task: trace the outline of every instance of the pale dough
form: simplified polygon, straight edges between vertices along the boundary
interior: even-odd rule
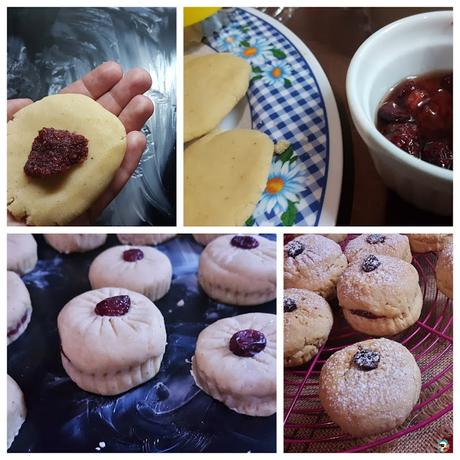
[[[93,250],[103,245],[107,238],[107,234],[45,234],[44,237],[48,244],[58,252],[67,254],[77,252],[84,252]]]
[[[14,379],[7,375],[7,449],[10,448],[14,440],[26,418],[26,407],[23,393]]]
[[[193,234],[193,236],[196,242],[204,246],[208,245],[211,242],[215,239],[223,235],[221,234]]]
[[[184,60],[184,141],[186,142],[201,136],[213,130],[237,104],[247,91],[251,72],[251,67],[245,60],[230,53],[216,53]]]
[[[141,260],[132,261],[125,261],[123,257],[123,252],[134,248],[131,246],[115,246],[104,251],[95,258],[90,267],[89,274],[90,283],[93,289],[105,287],[119,287],[128,289],[142,294],[154,301],[164,296],[169,290],[172,278],[172,268],[170,260],[166,255],[154,248],[147,246],[136,246],[135,248],[141,250],[144,256]]]
[[[13,271],[7,271],[7,343],[9,344],[16,340],[25,330],[30,322],[32,311],[31,299],[28,291],[22,279]]]
[[[249,313],[219,320],[204,329],[198,336],[195,353],[192,359],[192,374],[198,387],[214,398],[222,402],[236,412],[253,416],[270,416],[276,412],[276,315],[263,313]],[[229,348],[229,341],[235,333],[247,329],[253,329],[263,333],[266,339],[266,345],[264,349],[252,357],[244,357],[235,355]]]
[[[30,225],[60,225],[67,224],[87,210],[90,206],[108,186],[123,159],[126,148],[126,134],[124,126],[118,118],[89,97],[77,94],[60,94],[46,97],[20,110],[8,124],[8,210],[18,220],[23,220]],[[88,158],[81,164],[73,166],[70,170],[61,176],[45,178],[32,178],[26,175],[23,169],[30,153],[32,144],[39,131],[44,127],[65,130],[82,135],[88,139]]]
[[[163,316],[157,307],[143,295],[124,289],[111,287],[89,291],[74,298],[65,305],[58,316],[58,328],[61,341],[61,355],[63,367],[74,382],[81,388],[87,391],[104,395],[112,395],[121,393],[150,379],[158,372],[166,348],[166,334]],[[132,304],[127,313],[121,316],[101,316],[96,314],[95,308],[98,303],[108,298],[122,295],[128,295]]]
[[[122,244],[141,245],[157,245],[174,238],[177,234],[117,234],[118,239]]]
[[[30,234],[10,234],[7,238],[7,269],[22,275],[32,271],[37,263],[37,245],[34,237]]]
[[[217,134],[208,135],[197,141],[185,150],[184,155],[184,224],[190,226],[238,226],[243,224],[253,212],[266,184],[273,154],[273,143],[268,136],[258,131],[238,129]]]

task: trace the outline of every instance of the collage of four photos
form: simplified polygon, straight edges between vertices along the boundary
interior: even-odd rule
[[[16,6],[12,0],[3,10],[6,17],[7,163],[6,277],[7,329],[6,366],[7,446],[8,453],[384,453],[453,453],[453,443],[453,127],[454,7],[445,7],[295,7],[184,7]]]

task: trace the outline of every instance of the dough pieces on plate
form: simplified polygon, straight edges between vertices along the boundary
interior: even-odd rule
[[[8,122],[8,211],[18,220],[23,220],[30,225],[65,225],[82,214],[108,186],[123,159],[126,148],[126,134],[124,126],[118,118],[89,97],[77,94],[60,94],[46,97],[18,111],[12,120]],[[39,178],[28,177],[24,172],[24,166],[30,153],[32,144],[39,131],[44,127],[63,130],[82,135],[88,140],[88,157],[83,163],[75,165],[62,175]]]
[[[210,134],[197,141],[186,149],[184,153],[184,221],[185,225],[192,226],[212,225],[217,226],[238,226],[243,224],[251,215],[266,185],[273,154],[273,143],[267,135],[255,130],[238,129],[217,134]]]
[[[251,72],[251,67],[245,60],[230,53],[214,53],[208,55],[193,57],[184,60],[184,141],[186,142],[206,134],[215,128],[235,106],[247,91]]]

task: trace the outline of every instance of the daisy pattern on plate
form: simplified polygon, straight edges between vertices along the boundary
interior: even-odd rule
[[[287,87],[291,87],[292,70],[290,65],[284,62],[269,63],[263,70],[262,81],[267,84],[276,86],[281,85]]]
[[[244,41],[240,42],[240,48],[236,54],[241,57],[249,61],[254,65],[262,65],[266,60],[270,58],[272,46],[268,42],[264,40],[259,38],[255,38],[250,41]]]
[[[241,42],[245,40],[245,36],[242,31],[235,28],[230,28],[226,30],[225,29],[220,33],[217,39],[216,45],[219,50],[229,52],[234,52],[239,47]]]

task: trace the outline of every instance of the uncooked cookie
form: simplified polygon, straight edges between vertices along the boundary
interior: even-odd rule
[[[363,234],[349,242],[345,248],[344,252],[349,262],[357,258],[362,258],[369,254],[390,256],[399,258],[409,263],[412,261],[412,256],[408,238],[407,236],[399,234]]]
[[[10,448],[21,427],[25,420],[27,414],[24,396],[20,388],[13,378],[7,375],[7,449]]]
[[[86,252],[97,248],[103,245],[107,238],[107,234],[45,234],[44,237],[48,244],[58,252],[67,254],[77,252]]]
[[[7,269],[15,272],[21,275],[25,274],[33,270],[38,261],[37,252],[37,245],[33,236],[29,234],[10,234],[7,238]]]
[[[184,221],[187,226],[236,226],[243,225],[253,212],[265,188],[273,154],[273,143],[268,136],[258,131],[238,129],[217,134],[210,134],[197,141],[187,148],[184,153]]]
[[[176,234],[117,234],[118,239],[122,244],[141,245],[153,245],[155,246],[176,237]]]
[[[409,239],[411,248],[414,253],[438,252],[442,250],[445,244],[452,240],[452,235],[448,234],[408,234]]]
[[[439,253],[437,261],[435,270],[438,289],[451,299],[453,299],[453,245],[451,241],[444,246],[443,250]]]
[[[74,382],[85,391],[103,395],[114,395],[122,393],[154,377],[159,370],[166,346],[166,334],[163,316],[156,306],[143,295],[129,290],[117,288],[104,288],[86,292],[74,298],[64,306],[58,316],[58,328],[61,341],[61,355],[63,367]]]
[[[148,246],[115,246],[104,251],[95,258],[90,267],[89,274],[90,283],[93,289],[108,287],[118,287],[128,289],[142,294],[154,301],[161,298],[169,291],[172,277],[172,267],[169,258],[158,250]]]
[[[208,244],[200,256],[198,277],[201,287],[211,298],[225,303],[244,306],[249,305],[257,305],[275,299],[276,295],[276,243],[258,235],[223,235]]]
[[[285,289],[284,294],[284,367],[291,367],[299,366],[306,363],[316,355],[321,347],[327,340],[333,324],[333,316],[331,308],[325,299],[319,295],[310,291],[301,289]]]
[[[77,94],[61,94],[46,97],[20,110],[8,124],[8,210],[17,220],[24,221],[30,225],[62,225],[67,224],[86,211],[108,186],[123,159],[126,148],[126,134],[124,126],[118,118],[89,97]],[[32,143],[42,128],[52,128],[66,131],[84,136],[88,141],[88,155],[86,160],[72,167],[64,173],[45,177],[31,177],[25,174],[24,167],[31,151]]]
[[[348,236],[348,234],[323,234],[321,235],[332,240],[337,243],[343,242]]]
[[[414,266],[400,259],[392,257],[368,255],[360,259],[355,259],[342,274],[337,285],[337,297],[345,318],[352,328],[360,332],[374,336],[391,336],[403,331],[412,325],[419,319],[423,303],[423,298],[419,283],[419,275]]]
[[[14,272],[8,270],[7,275],[7,343],[9,344],[16,340],[26,329],[30,321],[32,313],[32,307],[29,293],[24,283],[18,275]]]
[[[319,392],[321,404],[331,419],[341,427],[343,431],[357,437],[363,437],[385,432],[399,426],[406,420],[419,398],[421,387],[421,375],[420,370],[413,356],[407,348],[396,342],[384,338],[369,340],[357,343],[336,352],[323,365],[320,376]]]
[[[237,104],[247,91],[252,67],[245,60],[230,53],[214,53],[208,55],[195,57],[185,60],[184,65],[184,141],[186,142],[201,136],[213,130]]]
[[[223,235],[221,234],[193,234],[193,236],[196,242],[204,246],[205,246],[215,239]]]
[[[335,298],[337,281],[347,265],[347,260],[339,245],[333,241],[323,236],[315,234],[298,236],[284,246],[284,288],[294,288],[307,289],[317,293],[327,299]]]
[[[195,354],[192,360],[192,374],[198,387],[236,412],[252,416],[270,416],[276,412],[276,316],[272,314],[258,313],[249,313],[219,320],[204,329],[199,335],[197,340]]]

